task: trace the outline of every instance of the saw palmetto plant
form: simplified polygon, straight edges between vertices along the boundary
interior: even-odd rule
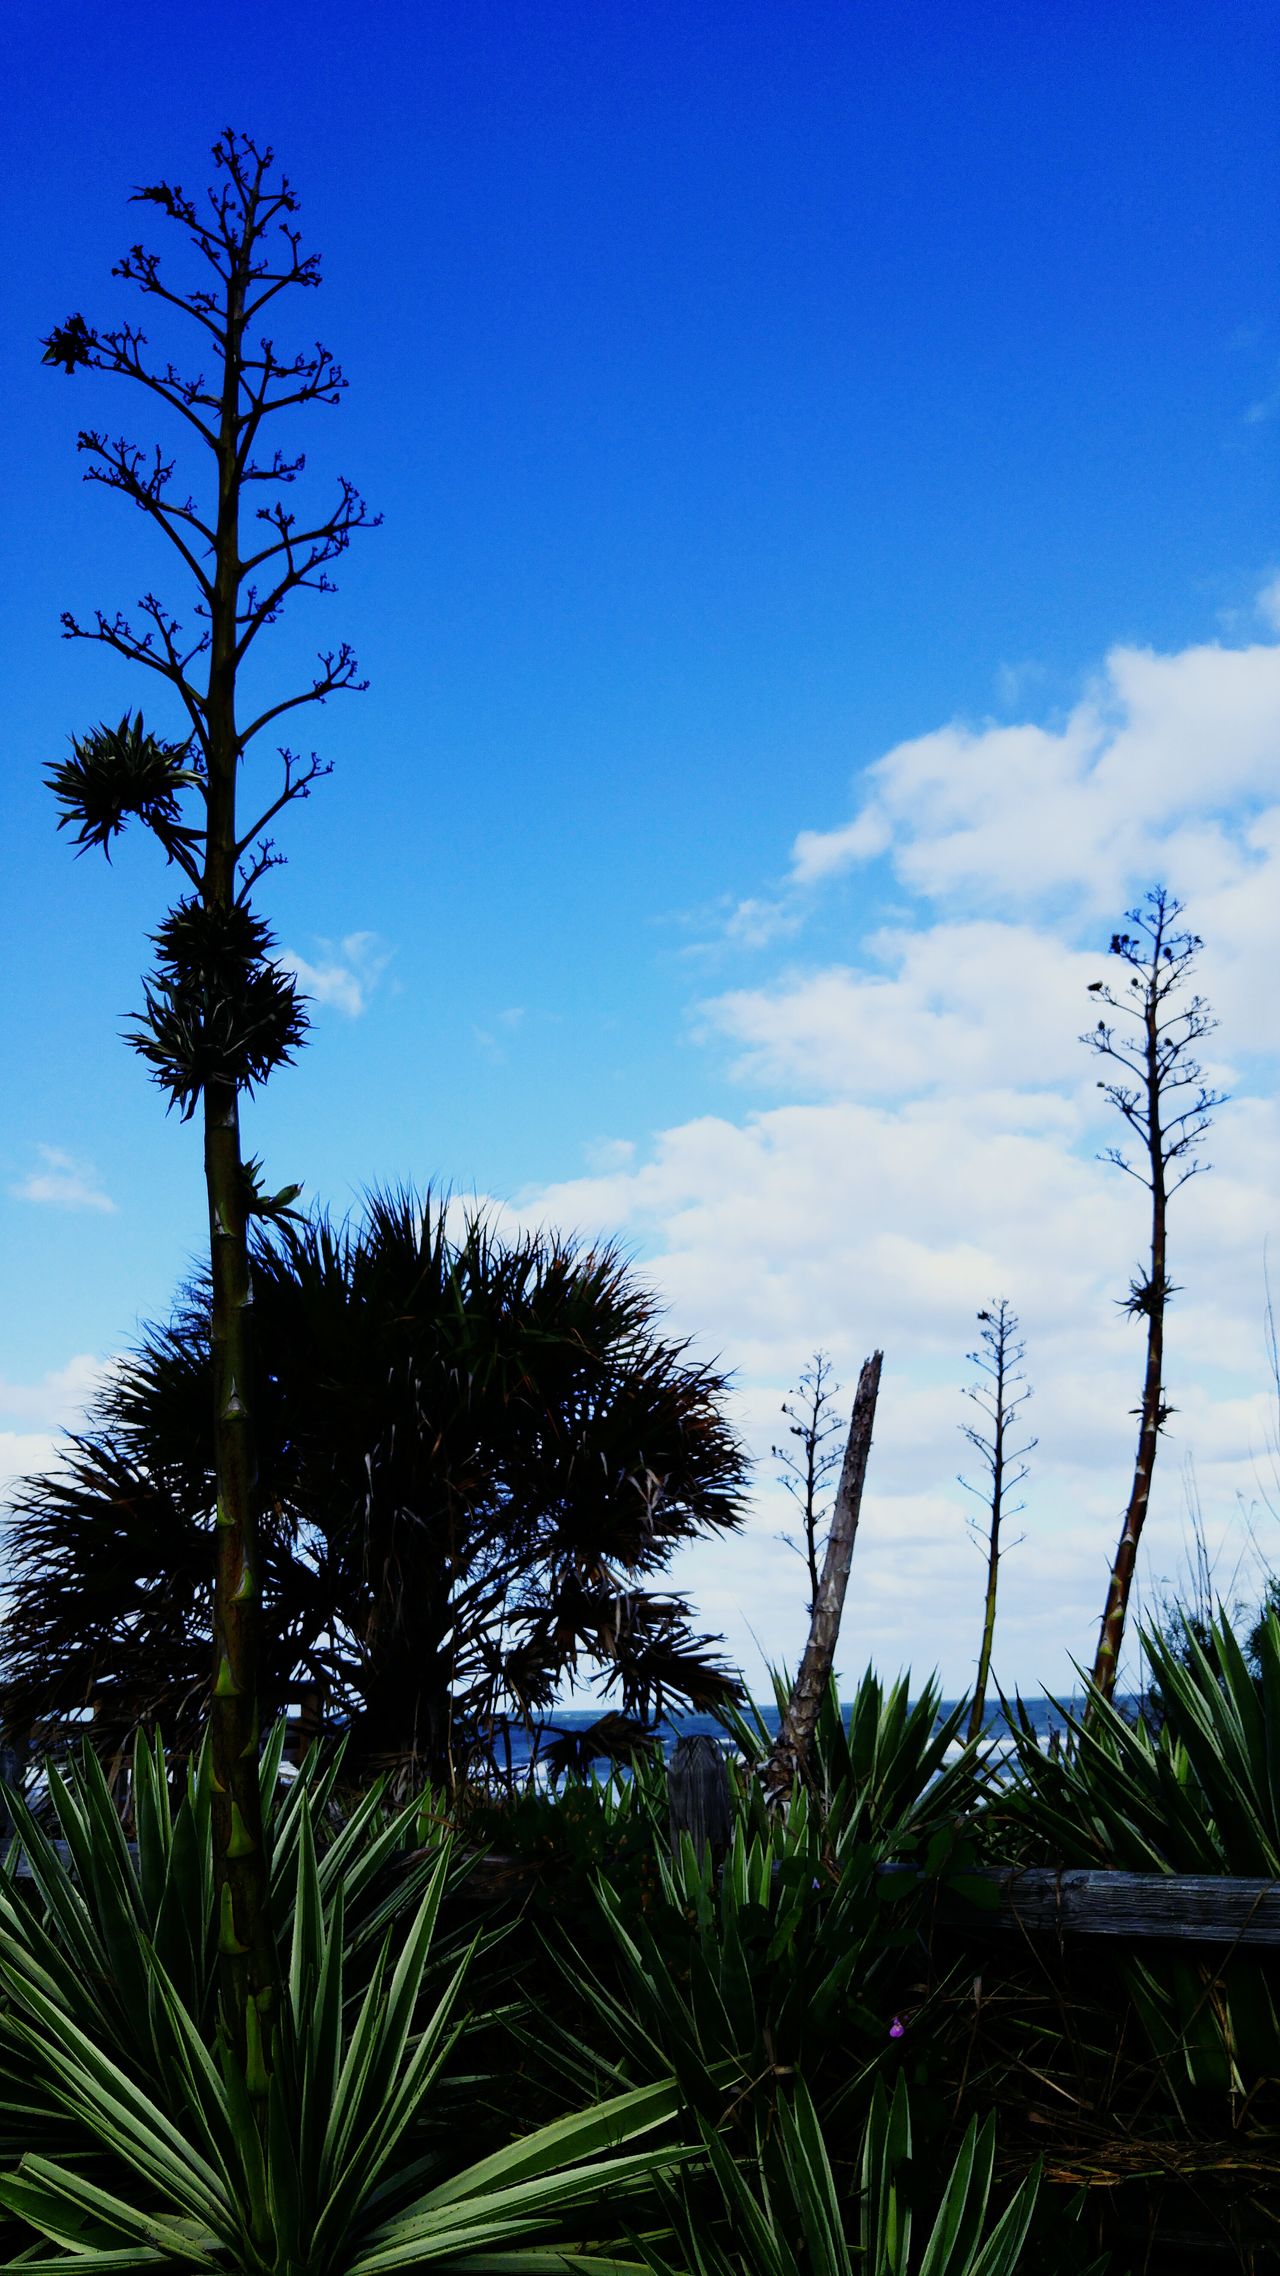
[[[945,1761],[964,1709],[935,1726],[934,1694],[908,1708],[905,1682],[886,1693],[870,1675],[859,1687],[846,1723],[832,1689],[815,1733],[812,1786],[798,1786],[780,1809],[772,1804],[752,1766],[766,1759],[772,1738],[762,1719],[725,1718],[744,1745],[730,1788],[732,1825],[724,1863],[683,1835],[671,1845],[662,1780],[641,1768],[617,1810],[651,1820],[642,1871],[599,1871],[594,1890],[607,1941],[573,1932],[571,1951],[553,1919],[545,1933],[559,1957],[577,2044],[562,2048],[566,2072],[582,2087],[599,2075],[656,2077],[674,2070],[694,2110],[748,2142],[765,2130],[797,2071],[805,2077],[826,2122],[852,2123],[864,2113],[875,2077],[898,2062],[904,2015],[928,2011],[939,1978],[929,1951],[933,1901],[944,1879],[961,1896],[978,1883],[967,1838],[957,1822],[981,1793],[980,1750]],[[927,2044],[931,2030],[912,2021],[913,2046]]]
[[[746,1464],[723,1410],[724,1379],[663,1334],[655,1300],[615,1252],[533,1233],[502,1236],[478,1215],[458,1223],[437,1195],[373,1194],[357,1222],[282,1218],[253,1241],[263,1605],[259,1683],[267,1714],[277,1714],[300,1679],[322,1695],[331,1719],[350,1724],[353,1752],[445,1781],[514,1722],[545,1711],[574,1670],[599,1671],[616,1718],[611,1741],[623,1751],[668,1707],[719,1705],[737,1688],[663,1572],[682,1541],[736,1526]],[[91,1704],[96,1744],[120,1745],[139,1721],[182,1739],[196,1736],[208,1698],[216,1479],[210,1289],[205,1278],[112,1374],[90,1419],[52,1474],[27,1481],[12,1497],[4,1715],[17,1726]]]

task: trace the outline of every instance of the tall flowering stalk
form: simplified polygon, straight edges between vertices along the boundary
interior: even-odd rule
[[[983,1503],[986,1510],[985,1545],[987,1566],[982,1638],[966,1738],[972,1743],[982,1732],[994,1641],[1000,1561],[1007,1544],[1002,1538],[1004,1524],[1022,1509],[1009,1498],[1028,1475],[1025,1459],[1038,1442],[1032,1438],[1015,1447],[1009,1442],[1017,1433],[1017,1416],[1032,1393],[1020,1371],[1025,1348],[1019,1339],[1018,1320],[1006,1298],[1001,1298],[977,1314],[981,1330],[979,1347],[968,1355],[979,1379],[965,1389],[982,1419],[977,1425],[962,1424],[963,1435],[980,1457],[988,1476],[980,1487],[963,1478],[959,1481]]]
[[[153,937],[157,961],[129,1039],[184,1120],[202,1108],[212,1276],[216,1511],[211,1709],[213,1820],[224,2016],[253,2096],[265,2094],[278,1994],[258,1768],[257,1668],[260,1609],[253,1304],[248,1242],[249,1218],[284,1213],[298,1188],[266,1197],[241,1145],[240,1102],[301,1044],[308,1024],[292,977],[274,960],[272,932],[250,904],[255,884],[279,859],[267,829],[328,767],[280,746],[280,777],[246,824],[237,809],[241,765],[252,742],[291,711],[363,685],[347,644],[323,653],[308,686],[270,700],[244,722],[237,697],[247,655],[296,590],[333,591],[327,570],[372,516],[345,479],[329,516],[303,520],[288,501],[305,459],[262,446],[267,421],[312,403],[336,404],[346,383],[327,348],[282,356],[270,332],[278,297],[320,284],[318,257],[301,253],[294,192],[267,149],[228,129],[213,147],[215,182],[201,202],[165,182],[133,192],[183,230],[198,259],[199,281],[186,290],[170,285],[158,255],[135,243],[112,273],[196,330],[209,375],[159,358],[136,326],[97,330],[75,313],[44,342],[46,364],[124,379],[157,400],[198,446],[206,478],[202,499],[174,488],[175,461],[164,449],[81,430],[88,475],[138,507],[178,556],[192,596],[193,628],[148,590],[133,619],[97,610],[90,624],[64,614],[66,637],[93,640],[155,676],[179,701],[185,733],[173,742],[147,732],[140,713],[79,739],[48,779],[79,849],[109,848],[130,817],[139,819],[190,884]]]
[[[1183,907],[1161,885],[1149,891],[1142,906],[1126,913],[1131,930],[1113,934],[1109,952],[1130,969],[1128,983],[1120,994],[1107,982],[1091,983],[1091,991],[1116,1018],[1101,1017],[1083,1040],[1096,1054],[1122,1070],[1118,1078],[1100,1080],[1099,1087],[1139,1141],[1136,1163],[1115,1146],[1103,1156],[1139,1182],[1151,1197],[1148,1265],[1133,1278],[1124,1310],[1146,1322],[1146,1355],[1133,1479],[1106,1596],[1092,1678],[1096,1694],[1109,1701],[1114,1692],[1139,1544],[1147,1513],[1159,1439],[1170,1414],[1163,1378],[1165,1314],[1174,1288],[1167,1271],[1167,1213],[1172,1194],[1207,1166],[1197,1153],[1223,1095],[1207,1087],[1193,1047],[1217,1025],[1205,1000],[1186,989],[1203,943],[1197,935],[1176,929]]]

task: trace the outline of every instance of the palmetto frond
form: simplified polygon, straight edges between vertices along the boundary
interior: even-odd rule
[[[674,1704],[714,1705],[734,1696],[736,1685],[680,1597],[655,1586],[679,1542],[738,1524],[745,1459],[722,1414],[724,1378],[661,1334],[657,1303],[616,1252],[533,1233],[504,1238],[478,1216],[457,1224],[439,1197],[376,1193],[358,1222],[336,1225],[323,1214],[260,1226],[254,1241],[255,1308],[262,1379],[256,1397],[263,1507],[264,1711],[275,1712],[301,1675],[318,1684],[374,1756],[416,1755],[437,1769],[502,1717],[542,1711],[570,1670],[596,1669],[623,1715],[650,1720]],[[70,1444],[60,1471],[20,1487],[8,1525],[15,1594],[7,1642],[7,1714],[11,1723],[92,1703],[117,1736],[139,1718],[174,1729],[204,1698],[214,1489],[207,1283],[198,1280],[112,1377],[84,1436]]]

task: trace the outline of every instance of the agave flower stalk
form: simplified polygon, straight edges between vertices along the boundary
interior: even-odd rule
[[[1116,1018],[1101,1017],[1083,1041],[1099,1056],[1120,1068],[1119,1078],[1098,1083],[1139,1143],[1136,1164],[1114,1146],[1103,1157],[1137,1180],[1151,1196],[1148,1266],[1134,1278],[1124,1309],[1146,1323],[1146,1354],[1134,1471],[1102,1617],[1092,1679],[1095,1695],[1109,1701],[1114,1693],[1140,1539],[1146,1519],[1159,1440],[1171,1412],[1163,1379],[1165,1314],[1173,1289],[1167,1266],[1168,1204],[1179,1188],[1207,1166],[1197,1153],[1223,1095],[1207,1086],[1193,1047],[1217,1025],[1206,1003],[1186,985],[1203,944],[1197,935],[1176,929],[1183,906],[1159,885],[1126,918],[1133,930],[1113,934],[1109,952],[1130,969],[1124,993],[1099,980],[1089,989]]]
[[[1023,1507],[1008,1498],[1029,1473],[1023,1459],[1038,1443],[1032,1437],[1016,1448],[1010,1444],[1011,1429],[1032,1391],[1019,1371],[1025,1348],[1018,1338],[1018,1320],[1007,1300],[1001,1298],[977,1314],[981,1327],[980,1347],[967,1356],[978,1371],[978,1380],[965,1390],[982,1417],[980,1425],[961,1425],[964,1436],[981,1458],[988,1477],[980,1488],[961,1476],[960,1482],[986,1505],[987,1517],[986,1542],[987,1571],[982,1636],[967,1735],[973,1743],[982,1733],[994,1641],[1000,1560],[1004,1552],[1002,1526]]]
[[[130,380],[157,399],[213,461],[208,504],[173,491],[174,460],[92,429],[78,436],[91,478],[124,495],[177,552],[194,593],[195,631],[149,591],[136,621],[98,611],[89,625],[64,614],[66,636],[92,639],[159,678],[185,715],[186,741],[170,744],[146,733],[141,717],[84,739],[48,779],[80,847],[109,845],[130,815],[141,820],[193,887],[154,936],[159,962],[131,1040],[184,1120],[202,1105],[211,1262],[216,1521],[211,1766],[224,2013],[252,2095],[263,2109],[279,1990],[267,1914],[269,1870],[259,1799],[257,1665],[260,1596],[249,1217],[286,1207],[290,1189],[267,1202],[241,1152],[240,1097],[292,1056],[307,1026],[292,979],[271,957],[271,933],[248,906],[254,884],[280,859],[266,833],[272,820],[327,768],[281,748],[283,779],[246,828],[237,806],[240,769],[250,743],[287,712],[363,684],[347,645],[323,654],[310,685],[271,701],[246,722],[237,703],[247,653],[296,589],[333,590],[326,570],[370,517],[353,486],[343,480],[336,511],[303,527],[286,500],[304,459],[260,452],[264,421],[314,402],[336,403],[346,382],[326,348],[286,358],[254,327],[282,292],[319,284],[317,257],[301,253],[291,185],[272,173],[273,153],[228,130],[213,148],[217,181],[200,204],[166,182],[133,193],[182,228],[200,260],[200,280],[185,293],[170,284],[156,254],[135,244],[113,272],[195,329],[212,373],[187,375],[151,354],[146,335],[132,325],[99,331],[74,314],[45,341],[46,364]],[[246,543],[243,508],[251,484],[259,533]]]

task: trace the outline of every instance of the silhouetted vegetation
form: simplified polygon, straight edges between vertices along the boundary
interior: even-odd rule
[[[800,1511],[801,1529],[799,1539],[785,1532],[778,1537],[805,1561],[809,1585],[808,1616],[812,1615],[817,1600],[829,1513],[828,1482],[841,1461],[843,1421],[835,1403],[840,1389],[827,1353],[816,1352],[783,1403],[781,1411],[787,1420],[789,1437],[797,1443],[791,1447],[773,1446],[772,1455],[780,1465],[779,1480]]]
[[[982,1730],[994,1641],[1000,1560],[1006,1549],[1001,1533],[1008,1518],[1019,1513],[1022,1505],[1008,1501],[1028,1474],[1025,1459],[1038,1442],[1032,1437],[1012,1446],[1010,1437],[1018,1435],[1017,1418],[1032,1392],[1020,1370],[1026,1349],[1019,1339],[1018,1321],[1005,1297],[978,1313],[980,1328],[979,1348],[968,1355],[979,1379],[965,1390],[981,1416],[980,1425],[962,1425],[963,1434],[980,1458],[987,1475],[980,1486],[962,1477],[960,1481],[983,1502],[986,1513],[983,1543],[988,1561],[982,1633],[968,1734],[972,1741]]]
[[[1159,1439],[1170,1413],[1163,1378],[1165,1312],[1174,1288],[1167,1269],[1167,1210],[1172,1195],[1206,1166],[1198,1153],[1221,1095],[1207,1086],[1193,1047],[1217,1025],[1202,997],[1186,990],[1203,943],[1196,934],[1176,929],[1183,907],[1159,885],[1126,918],[1133,930],[1112,935],[1110,950],[1131,972],[1123,995],[1104,982],[1091,983],[1092,992],[1126,1027],[1100,1016],[1094,1029],[1082,1039],[1099,1057],[1121,1068],[1119,1078],[1100,1080],[1099,1087],[1140,1143],[1136,1165],[1121,1148],[1110,1147],[1104,1157],[1138,1181],[1150,1195],[1150,1245],[1147,1266],[1132,1280],[1125,1310],[1146,1322],[1146,1355],[1133,1479],[1107,1593],[1092,1676],[1097,1693],[1107,1699],[1114,1693],[1140,1538],[1146,1518]]]
[[[272,1716],[303,1690],[319,1724],[348,1726],[360,1762],[449,1785],[493,1752],[505,1727],[545,1715],[567,1679],[586,1669],[602,1673],[611,1718],[589,1747],[627,1752],[673,1707],[713,1707],[739,1690],[661,1574],[682,1541],[737,1527],[746,1468],[723,1411],[724,1378],[660,1332],[657,1303],[616,1253],[530,1233],[504,1237],[474,1213],[451,1232],[442,1200],[405,1193],[372,1196],[358,1222],[336,1226],[323,1214],[258,1230],[251,1242],[261,1379],[257,1429],[264,1510],[262,1695]],[[98,1745],[116,1750],[139,1724],[191,1745],[207,1710],[216,1495],[209,1279],[195,1282],[174,1317],[117,1367],[59,1470],[19,1489],[7,1531],[12,1595],[4,1642],[3,1716],[19,1730],[72,1709],[92,1708]]]
[[[78,850],[110,847],[130,819],[142,824],[190,886],[153,935],[156,965],[145,986],[145,1008],[127,1037],[185,1120],[202,1105],[211,1256],[211,1400],[216,1517],[212,1599],[213,1675],[209,1688],[216,1867],[227,1907],[222,1944],[225,1997],[256,2097],[264,2093],[278,1986],[265,1912],[267,1876],[256,1773],[261,1592],[255,1360],[249,1263],[249,1222],[287,1209],[297,1185],[268,1196],[241,1145],[240,1100],[296,1052],[308,1025],[292,975],[274,960],[272,931],[250,904],[254,886],[279,859],[269,827],[325,770],[318,759],[280,746],[277,782],[240,807],[241,769],[256,738],[295,712],[362,685],[348,644],[325,651],[309,684],[243,704],[244,667],[293,594],[333,591],[329,570],[370,517],[358,492],[344,478],[335,508],[312,519],[289,502],[306,458],[269,443],[280,415],[339,401],[346,382],[331,353],[318,343],[295,354],[276,349],[280,297],[319,286],[318,256],[302,253],[294,189],[253,139],[227,130],[213,147],[214,185],[199,199],[164,181],[132,193],[180,229],[195,281],[173,284],[156,253],[136,242],[114,267],[163,324],[179,318],[186,369],[156,352],[136,324],[97,328],[76,312],[46,339],[44,361],[65,374],[125,381],[196,451],[198,489],[188,492],[166,440],[141,444],[94,427],[78,433],[88,475],[141,512],[175,557],[187,599],[176,609],[148,588],[131,619],[118,609],[62,617],[66,637],[93,641],[142,671],[175,705],[182,733],[167,740],[145,729],[141,712],[79,738],[47,778]]]

